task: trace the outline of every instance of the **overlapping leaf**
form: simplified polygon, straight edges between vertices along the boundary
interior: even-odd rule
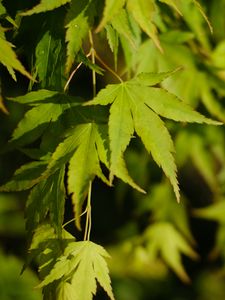
[[[29,143],[39,137],[43,132],[45,128],[49,126],[49,122],[53,124],[58,121],[65,111],[74,106],[79,104],[75,102],[77,98],[71,98],[57,92],[46,90],[39,90],[37,91],[28,93],[28,94],[14,98],[8,99],[15,102],[26,104],[34,107],[26,112],[23,118],[19,123],[17,127],[14,131],[12,137],[12,142],[18,142],[20,145]]]
[[[43,287],[58,279],[67,279],[68,283],[71,287],[67,287],[73,295],[73,299],[76,300],[82,299],[85,300],[91,300],[96,293],[97,289],[97,281],[105,291],[111,300],[115,299],[114,298],[111,286],[111,282],[107,265],[105,259],[109,257],[108,253],[106,252],[104,248],[100,246],[89,241],[84,241],[82,242],[78,242],[70,243],[65,250],[64,255],[60,257],[49,274],[45,278],[39,286],[39,287]]]
[[[61,169],[45,180],[43,180],[39,183],[31,190],[26,206],[26,225],[27,229],[31,234],[37,227],[37,226],[45,221],[48,213],[50,213],[49,217],[53,228],[55,228],[57,235],[61,233],[64,214],[65,193],[64,180],[65,169],[61,167]]]
[[[110,163],[111,181],[114,174],[135,188],[141,190],[133,181],[129,176],[124,163],[123,155],[135,131],[141,139],[146,148],[158,165],[161,166],[164,172],[169,179],[174,189],[177,198],[179,201],[179,190],[176,175],[176,167],[173,156],[174,149],[172,140],[163,122],[158,115],[177,121],[192,122],[212,124],[220,124],[217,122],[209,119],[196,112],[189,106],[184,103],[176,97],[163,89],[148,86],[166,78],[170,73],[166,73],[156,76],[154,81],[154,74],[143,74],[132,80],[118,84],[108,86],[103,90],[91,101],[86,104],[97,104],[104,105],[111,104],[109,122],[109,128],[110,148],[111,152]]]

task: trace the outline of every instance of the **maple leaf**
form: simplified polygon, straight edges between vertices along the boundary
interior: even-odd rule
[[[105,259],[109,257],[109,256],[105,249],[101,246],[89,241],[82,241],[80,242],[74,242],[69,244],[65,250],[63,256],[61,256],[55,264],[53,268],[43,281],[39,284],[39,288],[43,287],[51,283],[56,280],[63,278],[67,278],[71,285],[70,290],[73,294],[73,299],[76,300],[82,299],[85,300],[91,300],[96,293],[97,289],[97,281],[105,291],[111,300],[114,300],[114,298],[111,286],[111,282],[107,265]]]
[[[173,143],[168,131],[163,122],[158,115],[177,121],[204,123],[218,125],[220,123],[207,118],[195,111],[189,106],[172,94],[161,88],[157,88],[149,86],[157,83],[169,76],[169,71],[160,75],[156,74],[154,79],[154,73],[146,74],[141,74],[129,81],[118,84],[108,85],[105,89],[100,91],[96,97],[91,101],[87,102],[86,105],[104,105],[111,104],[109,122],[109,134],[111,155],[110,160],[110,177],[112,182],[113,174],[140,191],[143,191],[133,181],[129,176],[124,163],[123,155],[135,130],[148,151],[152,156],[156,163],[161,166],[164,172],[169,179],[173,187],[178,201],[179,201],[179,190],[176,175],[176,167],[173,156],[174,148]]]
[[[27,230],[31,233],[36,229],[38,225],[45,221],[45,220],[49,211],[50,220],[58,235],[60,235],[62,230],[62,225],[64,214],[65,193],[64,180],[65,169],[61,168],[48,178],[43,180],[34,187],[31,191],[29,195],[28,200],[26,204],[26,224]]]
[[[73,199],[77,227],[80,228],[80,215],[84,201],[86,197],[90,181],[92,181],[96,175],[103,181],[108,184],[109,184],[108,180],[106,179],[101,170],[100,161],[108,167],[108,156],[103,134],[104,128],[101,126],[94,123],[80,124],[70,131],[64,141],[58,145],[49,162],[46,172],[42,174],[43,178],[52,174],[63,166],[69,161],[68,176],[68,190],[72,195],[72,201]]]
[[[149,257],[154,260],[158,255],[160,253],[161,258],[166,262],[181,279],[185,282],[191,282],[185,270],[182,265],[181,258],[181,254],[184,254],[194,259],[198,259],[198,256],[188,243],[183,237],[170,223],[164,222],[159,222],[148,227],[144,233],[143,241],[146,243],[146,246]]]
[[[21,15],[25,16],[29,16],[33,14],[40,13],[52,10],[66,4],[67,3],[68,3],[72,0],[41,0],[41,2],[37,5],[31,9],[25,12],[21,13]]]
[[[22,64],[18,59],[13,49],[14,45],[7,41],[5,37],[4,30],[0,25],[0,61],[8,70],[13,79],[16,81],[16,77],[15,74],[14,69],[18,71],[22,74],[29,78],[29,79],[33,80],[32,76],[27,72]]]

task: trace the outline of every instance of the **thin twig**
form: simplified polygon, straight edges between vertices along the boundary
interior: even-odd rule
[[[80,62],[77,66],[73,71],[67,81],[64,87],[64,92],[66,92],[66,90],[67,90],[70,83],[75,73],[76,73],[83,63],[84,62]],[[91,55],[90,51],[86,56],[87,57],[89,57]]]
[[[95,50],[95,56],[98,61],[103,65],[103,67],[113,74],[121,83],[123,82],[122,78],[113,70],[102,60],[96,52]]]
[[[91,55],[92,64],[96,65],[95,64],[95,52],[93,38],[91,31],[89,31],[89,39],[91,47],[90,51]],[[95,70],[92,69],[92,76],[93,92],[93,99],[96,95],[96,74]]]

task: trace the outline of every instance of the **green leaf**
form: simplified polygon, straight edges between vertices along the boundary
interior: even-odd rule
[[[3,1],[1,0],[0,3],[0,17],[5,15],[6,13],[7,15],[7,12],[5,8],[1,2]]]
[[[30,15],[44,12],[52,10],[66,4],[67,3],[68,3],[72,0],[41,0],[41,2],[37,5],[31,9],[25,12],[21,13],[21,15],[26,16],[30,16]]]
[[[57,297],[57,299],[55,300],[74,300],[76,296],[75,290],[71,284],[63,281],[64,282],[60,282],[59,286],[57,288],[57,293],[56,291]]]
[[[123,154],[126,149],[135,130],[140,137],[148,152],[152,154],[153,158],[159,166],[161,166],[164,172],[169,179],[174,189],[177,198],[179,201],[179,190],[176,175],[176,167],[173,156],[174,149],[172,140],[164,124],[157,114],[170,119],[181,121],[214,124],[220,124],[217,122],[206,118],[200,114],[194,111],[184,103],[168,92],[160,88],[147,87],[146,84],[154,82],[153,76],[152,72],[149,76],[145,73],[143,82],[139,79],[133,79],[124,83],[108,86],[103,90],[91,101],[85,104],[97,104],[104,105],[111,104],[109,122],[109,134],[111,155],[110,156],[110,175],[111,181],[114,174],[140,191],[140,189],[128,176],[123,158]],[[167,75],[160,75],[156,74],[155,82]]]
[[[41,38],[36,47],[35,51],[36,61],[35,65],[38,77],[41,83],[41,87],[44,88],[58,89],[62,88],[62,80],[61,75],[57,72],[59,67],[58,65],[62,63],[61,59],[62,45],[62,40],[50,31],[46,31]]]
[[[125,0],[105,0],[105,4],[103,13],[103,17],[101,21],[96,30],[97,32],[101,30],[109,21],[113,20],[114,17],[120,12],[123,7],[125,3]]]
[[[155,6],[154,1],[150,0],[128,0],[127,2],[127,6],[129,10],[133,15],[134,18],[139,25],[146,34],[150,37],[161,52],[163,52],[163,50],[160,44],[160,42],[157,35],[157,31],[156,27],[152,21],[154,13],[155,13]]]
[[[57,95],[59,93],[55,91],[53,91],[42,89],[41,89],[37,91],[33,91],[21,96],[15,97],[6,98],[11,101],[20,103],[21,104],[33,105],[35,106],[42,103],[43,102],[45,102],[47,98],[47,103],[49,100],[49,98],[51,98]],[[55,101],[52,98],[53,102]]]
[[[98,140],[100,137],[97,130],[98,130],[97,126],[93,123],[89,123],[84,125],[79,125],[75,134],[82,135],[82,137],[76,150],[69,162],[68,177],[68,191],[73,194],[72,199],[74,206],[76,222],[77,227],[80,228],[80,215],[82,211],[82,206],[87,195],[88,190],[90,182],[94,179],[95,175],[102,179],[106,183],[108,183],[101,170],[99,158],[96,146],[96,139],[97,133],[98,135]]]
[[[108,253],[106,252],[104,248],[100,246],[89,241],[78,242],[69,244],[67,248],[65,249],[64,256],[60,257],[49,274],[45,278],[42,282],[38,287],[43,287],[56,280],[62,278],[71,278],[71,285],[74,290],[74,300],[84,299],[85,300],[91,300],[96,293],[97,289],[96,281],[100,284],[107,294],[111,300],[114,300],[108,268],[105,259],[109,257]]]
[[[24,116],[24,117],[19,123],[16,129],[14,130],[11,141],[15,141],[21,139],[20,144],[22,144],[33,141],[34,140],[41,135],[43,131],[50,121],[51,122],[55,122],[59,117],[62,113],[62,108],[60,104],[59,104],[47,103],[49,104],[41,105],[37,106],[28,111]]]
[[[61,234],[64,215],[65,194],[64,181],[64,177],[65,171],[63,167],[62,169],[56,172],[51,176],[47,179],[42,181],[31,190],[26,206],[26,226],[29,232],[33,232],[37,227],[40,224],[46,220],[49,211],[50,221],[56,232],[59,236]]]
[[[197,259],[198,256],[187,242],[183,237],[170,223],[164,222],[160,222],[149,226],[144,233],[144,240],[147,244],[146,246],[148,253],[148,255],[154,259],[160,254],[161,257],[171,268],[184,282],[191,282],[182,264],[181,258],[181,254],[184,254],[188,256],[193,259]]]
[[[172,7],[182,16],[182,12],[181,12],[178,4],[180,3],[180,0],[176,1],[178,0],[159,0],[160,2],[165,3],[171,6]]]
[[[114,59],[115,69],[117,69],[118,50],[119,45],[118,32],[113,28],[111,24],[107,24],[105,28],[106,28],[107,38],[109,45],[110,48],[114,55]]]
[[[130,45],[134,48],[135,48],[136,44],[135,46],[134,36],[129,22],[128,15],[127,11],[125,9],[121,9],[121,11],[115,16],[111,22],[112,27],[117,31],[119,35],[124,37],[128,40]]]
[[[193,213],[194,213],[194,216],[201,218],[202,218],[219,222],[220,224],[224,224],[225,222],[224,216],[225,210],[225,203],[224,198],[223,198],[218,201],[219,202],[213,203],[213,204],[203,208],[195,209]]]
[[[88,4],[86,0],[81,6],[81,4],[74,1],[72,4],[67,16],[68,21],[66,27],[66,31],[67,53],[66,68],[66,72],[67,74],[70,70],[77,54],[80,50],[81,49],[84,38],[87,36],[89,28],[88,16],[86,14],[86,10],[88,6]]]
[[[16,81],[16,77],[14,71],[15,70],[19,71],[19,72],[27,77],[31,80],[33,80],[32,76],[26,71],[24,67],[18,59],[13,49],[14,47],[14,45],[7,41],[5,37],[4,30],[0,25],[0,62],[7,68],[9,72],[12,76],[15,81]]]
[[[24,165],[17,170],[10,181],[0,187],[0,191],[8,191],[6,192],[15,191],[20,191],[24,190],[29,189],[38,182],[38,179],[44,171],[46,169],[47,163],[46,161],[35,161]]]
[[[142,93],[144,94],[145,99],[145,103],[158,114],[163,117],[171,119],[175,121],[191,122],[200,123],[204,123],[214,125],[221,125],[222,123],[205,117],[199,113],[193,110],[191,106],[187,105],[174,95],[170,93],[163,89],[153,88],[146,88],[146,90],[143,89]],[[151,95],[150,97],[147,95]]]

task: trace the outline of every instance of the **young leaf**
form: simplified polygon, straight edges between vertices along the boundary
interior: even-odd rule
[[[161,257],[173,270],[184,282],[191,282],[182,264],[181,259],[181,254],[184,254],[194,259],[198,259],[198,256],[187,242],[183,237],[170,223],[165,222],[161,222],[150,226],[144,233],[144,240],[147,244],[148,255],[153,259],[157,257],[159,252]]]
[[[67,3],[68,3],[72,0],[41,0],[41,2],[37,5],[31,9],[25,12],[21,13],[21,15],[25,16],[29,16],[33,14],[40,13],[52,10],[66,4]]]
[[[225,208],[225,202],[223,197],[219,202],[213,203],[213,204],[203,208],[195,209],[194,212],[194,216],[205,219],[212,220],[219,222],[222,224],[224,224],[225,222],[224,218]]]
[[[96,30],[96,32],[98,32],[110,21],[120,12],[123,7],[125,3],[125,0],[105,0],[105,4],[104,8],[103,17],[101,21]]]
[[[9,72],[12,76],[15,81],[16,81],[16,77],[14,71],[14,69],[18,71],[22,74],[29,78],[29,79],[33,80],[31,75],[26,71],[24,67],[18,59],[13,49],[14,45],[7,41],[5,37],[4,30],[0,25],[0,63],[1,63],[7,68]]]
[[[97,289],[96,281],[100,284],[107,294],[111,300],[114,300],[114,298],[111,286],[111,282],[107,265],[104,259],[109,257],[108,253],[106,252],[104,248],[100,246],[89,241],[78,242],[69,244],[65,251],[65,255],[60,258],[51,271],[45,278],[42,282],[38,287],[43,287],[56,280],[62,278],[71,278],[71,285],[74,289],[74,300],[84,299],[85,300],[91,300],[96,293]]]
[[[97,133],[98,135],[98,140],[100,137],[97,131],[97,126],[93,123],[89,123],[87,124],[78,126],[76,134],[80,135],[82,131],[82,137],[80,140],[76,150],[69,162],[68,177],[68,191],[73,194],[72,199],[74,206],[77,227],[80,228],[80,215],[82,210],[82,206],[86,197],[89,186],[90,181],[92,181],[96,175],[100,178],[106,183],[108,183],[101,170],[99,158],[96,146]]]

